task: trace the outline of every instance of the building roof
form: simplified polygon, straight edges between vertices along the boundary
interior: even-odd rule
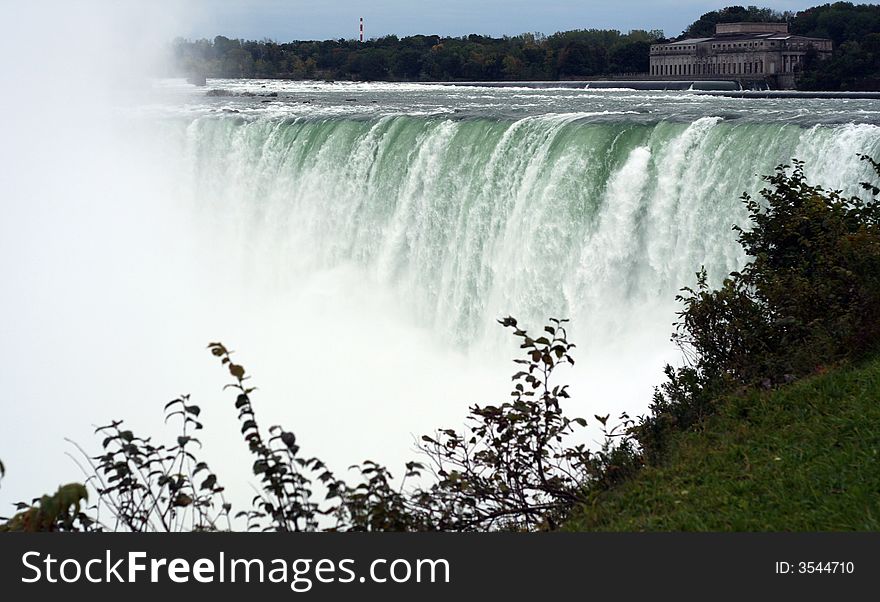
[[[775,22],[734,22],[732,23],[720,23],[716,24],[715,31],[716,35],[758,33],[788,33],[788,24]]]
[[[771,40],[776,41],[781,41],[794,39],[797,40],[817,41],[825,39],[778,32],[779,33],[754,33],[732,34],[726,34],[705,38],[694,38],[659,44],[655,45],[665,46],[693,45],[710,42],[719,42],[726,43],[733,42]]]
[[[691,38],[687,39],[668,43],[669,45],[686,44],[694,44],[703,42],[711,40],[713,38]]]

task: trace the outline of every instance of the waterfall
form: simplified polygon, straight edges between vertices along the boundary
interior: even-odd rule
[[[184,146],[190,190],[204,220],[224,222],[247,252],[241,269],[292,282],[313,271],[350,264],[396,295],[405,311],[452,343],[488,341],[502,335],[493,320],[509,313],[537,327],[549,316],[570,317],[579,336],[602,342],[652,320],[668,331],[678,288],[694,283],[694,272],[704,265],[715,282],[745,261],[731,228],[748,220],[739,195],[758,192],[764,184],[758,176],[795,157],[806,161],[809,176],[826,186],[857,193],[857,183],[872,176],[855,154],[880,152],[878,126],[862,124],[803,126],[781,122],[748,122],[708,116],[689,122],[596,122],[583,112],[532,116],[517,120],[390,115],[373,118],[281,119],[203,116],[180,125],[178,142]]]

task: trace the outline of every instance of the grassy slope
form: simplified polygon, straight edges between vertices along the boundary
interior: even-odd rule
[[[666,465],[645,469],[634,480],[601,495],[576,513],[567,526],[572,530],[735,530],[739,531],[856,530],[880,530],[880,357],[859,367],[839,369],[771,392],[756,393],[726,401],[718,413],[698,431],[678,434]]]

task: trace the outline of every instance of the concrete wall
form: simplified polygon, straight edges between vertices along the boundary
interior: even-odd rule
[[[716,24],[716,35],[727,34],[758,33],[788,33],[788,23],[765,23],[761,22],[755,23],[741,23],[722,23]]]

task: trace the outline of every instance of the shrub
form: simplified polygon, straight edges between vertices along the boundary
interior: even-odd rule
[[[21,503],[17,504],[17,508],[20,512],[0,526],[0,532],[47,532],[70,531],[86,531],[92,529],[93,521],[81,510],[81,504],[88,499],[88,492],[83,484],[73,483],[59,487],[54,496],[44,495],[38,500],[34,500],[32,505]]]
[[[496,406],[472,406],[467,428],[462,434],[452,429],[440,430],[432,436],[424,435],[420,448],[429,460],[429,468],[438,481],[420,496],[427,502],[426,512],[432,517],[432,525],[441,530],[467,531],[496,529],[515,530],[552,529],[580,497],[593,457],[583,444],[569,446],[567,440],[577,428],[587,426],[584,419],[566,417],[560,404],[569,398],[567,387],[551,384],[553,373],[559,366],[574,363],[569,351],[575,346],[567,341],[565,320],[553,320],[545,329],[546,335],[532,339],[511,316],[500,322],[520,338],[525,357],[513,360],[523,367],[513,377],[514,385],[510,401]]]

